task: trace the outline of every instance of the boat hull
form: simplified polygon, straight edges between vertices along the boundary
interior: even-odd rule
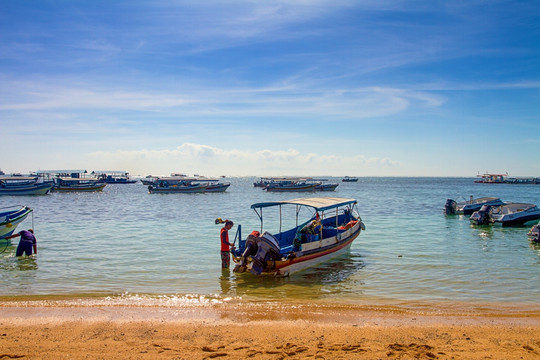
[[[276,270],[268,273],[268,274],[280,276],[287,276],[330,260],[343,254],[349,249],[353,242],[360,233],[360,224],[358,224],[358,230],[345,240],[343,240],[331,247],[321,248],[320,250],[289,260],[282,262],[276,262]]]
[[[53,184],[42,183],[38,184],[34,184],[22,186],[12,186],[0,187],[0,195],[44,195],[48,194],[51,190]]]
[[[205,192],[206,188],[206,186],[181,186],[159,187],[154,187],[151,185],[148,187],[149,193],[160,193],[164,194],[179,193],[201,193]]]
[[[315,191],[315,184],[307,184],[309,185],[295,186],[268,186],[264,189],[269,192],[304,192]]]
[[[22,222],[32,211],[32,209],[25,207],[21,207],[20,209],[11,211],[4,212],[0,212],[0,239],[2,239],[13,234],[18,224]]]
[[[225,183],[223,184],[213,184],[206,187],[205,192],[225,192],[230,185],[230,183]]]
[[[98,192],[103,190],[103,188],[107,185],[104,183],[100,183],[100,184],[89,186],[55,186],[54,189],[55,192]]]

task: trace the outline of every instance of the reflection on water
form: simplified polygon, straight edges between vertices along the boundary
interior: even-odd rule
[[[262,276],[258,277],[248,272],[239,274],[225,271],[221,274],[220,281],[222,295],[226,296],[279,298],[296,299],[307,299],[322,298],[331,294],[353,291],[361,293],[358,282],[350,281],[351,277],[366,266],[360,253],[350,251],[334,259],[286,277]]]

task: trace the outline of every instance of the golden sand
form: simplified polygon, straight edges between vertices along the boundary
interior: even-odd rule
[[[224,303],[202,306],[126,306],[50,301],[0,302],[0,359],[216,359],[453,359],[540,359],[540,311],[508,308],[454,308],[386,306],[382,307],[284,302],[244,302]]]

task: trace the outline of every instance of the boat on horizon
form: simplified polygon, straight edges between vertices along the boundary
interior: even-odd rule
[[[342,178],[342,182],[358,182],[359,179],[356,177],[344,176],[346,177]]]
[[[243,273],[247,271],[257,276],[262,275],[286,276],[324,262],[341,255],[349,249],[352,243],[365,228],[357,208],[357,200],[348,198],[319,197],[317,198],[303,198],[271,202],[257,203],[250,205],[260,219],[260,231],[254,231],[242,240],[242,228],[239,224],[235,241],[239,240],[238,247],[232,250],[233,260],[236,264],[234,273]],[[263,219],[263,209],[277,207],[279,211],[279,232],[273,234],[265,230]],[[295,219],[288,219],[295,223],[294,227],[282,231],[283,220],[282,209],[286,205],[292,212],[296,206]],[[301,211],[307,216],[302,220],[298,219]]]
[[[137,182],[137,180],[130,179],[129,172],[125,171],[94,171],[90,174],[97,178],[99,182],[110,184],[133,184]]]
[[[0,195],[44,195],[48,194],[51,190],[54,185],[50,182],[45,182],[37,176],[4,176],[0,177]]]
[[[29,207],[25,206],[19,206],[17,205],[8,207],[0,208],[0,239],[3,239],[13,234],[15,231],[19,223],[20,223],[34,210]]]
[[[486,225],[500,223],[503,227],[506,226],[525,225],[526,223],[540,219],[540,209],[535,204],[523,203],[508,203],[500,206],[483,205],[480,210],[476,211],[470,216],[470,222],[476,225]]]
[[[476,183],[497,184],[505,183],[509,173],[501,174],[485,173],[481,175],[479,174],[476,176],[481,179],[473,181]]]

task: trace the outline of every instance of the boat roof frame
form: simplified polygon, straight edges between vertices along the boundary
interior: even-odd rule
[[[323,211],[335,208],[342,206],[353,204],[357,204],[357,200],[349,198],[327,197],[316,197],[312,198],[301,198],[271,202],[265,202],[252,204],[251,207],[253,209],[258,209],[268,207],[284,205],[298,205],[303,206],[310,207],[318,211]]]

